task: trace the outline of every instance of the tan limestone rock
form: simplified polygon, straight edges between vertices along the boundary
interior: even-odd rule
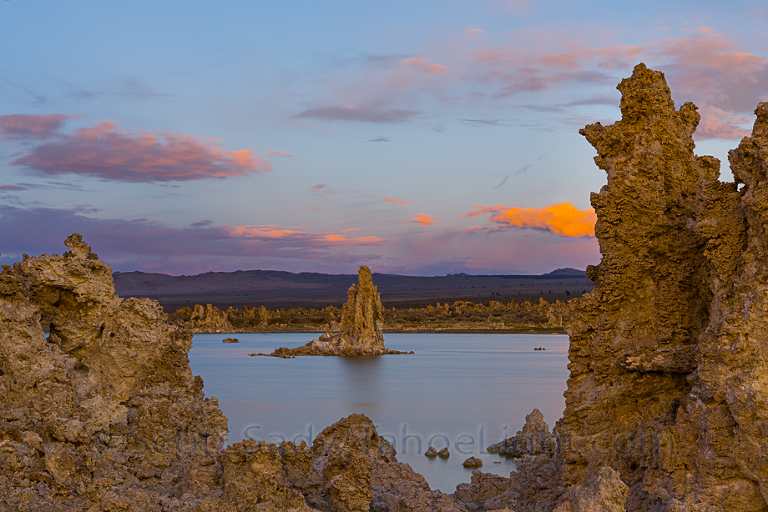
[[[507,438],[498,443],[490,445],[487,449],[488,452],[515,457],[521,457],[525,455],[537,455],[544,454],[549,457],[553,457],[557,450],[557,437],[549,432],[549,427],[544,420],[544,416],[538,409],[534,409],[531,414],[526,416],[526,421],[521,431],[518,431],[514,437]]]
[[[100,509],[155,510],[151,503],[182,496],[188,488],[194,468],[210,466],[215,460],[226,435],[226,420],[214,400],[203,399],[202,381],[191,374],[187,357],[192,335],[168,323],[158,303],[144,299],[122,300],[114,294],[111,268],[97,258],[77,234],[65,241],[70,250],[63,255],[31,256],[0,271],[0,436],[10,439],[3,446],[4,460],[0,467],[0,481],[18,483],[0,486],[0,504],[13,510],[86,510],[99,503]],[[43,324],[50,325],[48,338],[43,331]]]
[[[586,490],[598,474],[597,468],[611,467],[628,487],[626,510],[683,510],[768,511],[768,457],[762,448],[768,436],[768,352],[763,341],[768,338],[768,274],[766,232],[768,224],[768,104],[759,104],[753,133],[728,155],[736,182],[718,182],[719,161],[711,157],[695,155],[692,136],[700,116],[689,102],[676,111],[662,73],[640,66],[620,84],[622,119],[612,126],[590,125],[581,132],[597,150],[596,164],[607,172],[608,182],[591,200],[597,214],[596,232],[603,258],[600,265],[587,269],[596,289],[575,302],[567,328],[570,336],[570,372],[564,417],[555,428],[561,445],[565,482]]]

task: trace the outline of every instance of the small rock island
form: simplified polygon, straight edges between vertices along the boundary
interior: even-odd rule
[[[366,266],[360,266],[358,273],[358,286],[353,285],[349,288],[347,301],[343,306],[339,330],[335,333],[327,332],[303,346],[295,348],[280,347],[270,354],[258,354],[284,358],[299,356],[319,355],[328,356],[332,355],[341,356],[395,354],[414,353],[387,349],[384,345],[383,330],[383,309],[378,291],[373,283],[370,269]]]

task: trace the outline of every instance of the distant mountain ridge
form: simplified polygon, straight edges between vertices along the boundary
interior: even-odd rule
[[[173,276],[165,274],[134,272],[114,272],[113,277],[118,295],[124,297],[147,297],[157,299],[164,305],[172,303],[176,307],[184,303],[245,305],[274,304],[284,303],[339,304],[344,302],[348,288],[357,282],[357,274],[294,273],[270,270],[249,270],[230,272],[210,272],[189,276]],[[591,291],[593,285],[582,270],[558,269],[545,275],[472,275],[462,274],[428,277],[373,273],[373,280],[384,302],[425,299],[531,295],[565,295],[567,290],[571,292]]]

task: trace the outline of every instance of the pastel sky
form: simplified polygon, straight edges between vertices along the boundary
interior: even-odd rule
[[[756,103],[768,100],[768,4],[764,1],[723,0],[619,2],[579,0],[259,1],[104,1],[0,0],[0,263],[18,261],[22,254],[61,253],[65,237],[76,231],[117,271],[137,270],[175,274],[260,269],[353,274],[362,263],[379,272],[419,275],[541,273],[562,267],[583,268],[600,260],[589,195],[605,184],[605,174],[593,164],[594,150],[577,131],[596,120],[608,125],[619,119],[617,83],[639,62],[665,72],[677,106],[693,100],[703,117],[696,136],[696,154],[711,154],[723,160],[722,179],[730,179],[726,155],[751,128]]]

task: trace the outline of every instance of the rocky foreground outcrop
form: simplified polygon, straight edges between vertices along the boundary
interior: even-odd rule
[[[311,355],[336,356],[399,354],[409,353],[388,349],[384,346],[383,329],[383,309],[377,287],[373,285],[371,271],[367,266],[360,266],[358,274],[358,286],[352,285],[348,291],[348,300],[343,306],[338,333],[327,332],[303,346],[295,348],[280,347],[267,356],[286,358]]]
[[[603,257],[599,265],[587,268],[596,288],[577,302],[567,328],[570,335],[570,371],[564,416],[557,426],[561,447],[565,483],[571,486],[569,496],[576,496],[600,474],[613,479],[603,468],[611,468],[628,487],[625,506],[629,511],[768,511],[768,211],[768,103],[758,104],[753,132],[728,154],[735,183],[718,182],[719,161],[711,156],[695,156],[692,136],[700,118],[693,103],[686,103],[676,111],[663,75],[640,64],[620,86],[622,120],[611,126],[591,125],[580,131],[597,150],[596,164],[608,174],[607,184],[590,199],[597,213],[596,233]]]
[[[431,490],[423,477],[396,460],[394,448],[378,435],[371,420],[362,415],[352,415],[325,429],[310,445],[285,442],[278,446],[248,439],[223,449],[228,424],[215,398],[204,399],[202,378],[191,375],[187,354],[191,346],[191,334],[168,322],[158,303],[147,299],[121,299],[114,294],[111,267],[100,261],[78,234],[65,241],[70,250],[63,255],[31,256],[0,271],[0,511],[178,512],[361,511],[451,511],[484,510],[472,497],[486,501],[502,493],[479,473],[462,497]],[[511,504],[522,491],[521,484],[508,483],[498,504]]]

